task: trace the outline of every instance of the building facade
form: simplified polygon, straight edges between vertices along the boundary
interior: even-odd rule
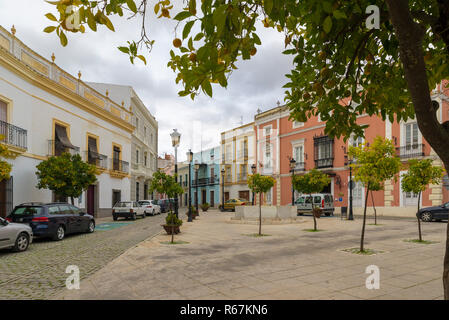
[[[57,156],[64,152],[79,153],[82,159],[97,166],[97,182],[75,200],[75,205],[98,217],[111,214],[112,204],[118,200],[129,200],[130,190],[129,164],[131,159],[131,137],[134,127],[131,122],[132,112],[103,95],[81,80],[81,72],[75,78],[56,65],[54,54],[50,61],[29,48],[15,36],[15,29],[10,32],[0,26],[0,132],[5,138],[1,143],[6,145],[14,157],[8,160],[12,165],[11,180],[0,182],[0,215],[5,216],[16,205],[26,202],[49,202],[58,200],[50,190],[37,189],[36,165],[50,156]]]
[[[330,138],[324,133],[325,123],[321,121],[319,117],[312,117],[305,123],[288,120],[290,113],[286,106],[279,106],[255,116],[254,130],[256,135],[257,149],[256,156],[257,172],[274,177],[277,182],[270,192],[264,195],[264,202],[273,205],[290,205],[292,200],[292,193],[290,159],[295,159],[297,164],[293,174],[302,174],[314,168],[323,171],[331,178],[331,183],[322,190],[333,195],[335,208],[348,207],[349,189],[349,164],[347,160],[347,154],[350,145],[356,146],[364,142],[369,143],[377,136],[390,139],[394,142],[397,154],[400,158],[404,168],[400,173],[397,181],[392,180],[385,183],[385,190],[373,192],[368,195],[370,205],[373,199],[378,213],[386,215],[414,216],[418,199],[416,194],[402,192],[400,176],[406,172],[407,161],[412,158],[423,159],[428,158],[434,160],[434,165],[442,166],[442,162],[422,136],[420,132],[415,119],[397,122],[384,121],[378,116],[360,115],[356,123],[369,126],[364,131],[365,138],[350,137],[345,143],[343,139]],[[427,206],[438,205],[449,200],[448,184],[449,180],[446,175],[441,185],[430,185],[421,197],[421,206]],[[449,91],[445,86],[446,80],[433,91],[432,98],[439,106],[437,116],[440,122],[449,121]],[[354,213],[361,215],[367,191],[361,183],[354,183],[353,194],[353,203]],[[295,198],[299,195],[295,192]]]
[[[200,152],[194,153],[191,168],[191,197],[193,207],[198,201],[198,205],[207,203],[212,207],[218,207],[220,203],[220,185],[219,183],[220,179],[219,175],[220,165],[220,147],[215,147]],[[199,168],[196,172],[194,164],[199,164]]]
[[[248,174],[251,174],[251,166],[255,163],[256,159],[255,155],[256,150],[254,126],[254,122],[244,125],[221,133],[221,146],[222,158],[220,170],[224,169],[224,176],[220,177],[222,185],[224,182],[224,201],[234,198],[241,199],[248,201],[252,201],[252,196],[247,184],[247,180]]]
[[[117,103],[123,106],[129,106],[129,110],[133,112],[131,121],[135,128],[132,135],[131,146],[131,180],[130,199],[136,201],[153,198],[149,193],[149,185],[153,174],[157,169],[158,139],[158,123],[147,107],[144,104],[131,86],[126,86],[101,83],[87,83],[98,90],[108,96]]]

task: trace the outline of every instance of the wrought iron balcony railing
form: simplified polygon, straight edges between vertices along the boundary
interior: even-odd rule
[[[402,146],[396,148],[397,155],[402,159],[412,158],[417,157],[421,157],[425,155],[424,148],[424,144],[410,144],[408,145]]]
[[[117,159],[111,159],[111,168],[112,170],[121,172],[125,173],[129,173],[129,164],[128,162]]]
[[[194,178],[192,181],[192,187],[200,186],[204,186],[218,184],[219,182],[216,176],[212,177],[204,178],[199,178],[197,182]]]
[[[295,171],[304,171],[305,169],[305,162],[296,162],[296,164],[294,170]]]
[[[80,149],[79,147],[75,147],[75,149],[69,148],[67,148],[61,145],[54,140],[48,140],[48,156],[59,156],[67,152],[71,154],[71,155],[80,154]]]
[[[315,159],[315,167],[318,168],[326,168],[333,167],[333,162],[334,158],[325,158],[321,159]]]
[[[27,130],[21,128],[0,120],[0,133],[3,137],[3,140],[0,140],[0,143],[4,143],[13,146],[23,149],[27,150]]]
[[[104,155],[94,152],[85,151],[86,161],[87,162],[90,164],[97,166],[98,168],[107,169],[107,160],[109,158],[105,155]]]

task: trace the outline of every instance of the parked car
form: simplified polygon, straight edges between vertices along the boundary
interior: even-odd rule
[[[161,213],[161,209],[156,200],[141,200],[137,202],[144,208],[145,215],[149,216],[150,215],[160,214]]]
[[[127,218],[131,218],[132,220],[136,220],[137,216],[139,216],[143,218],[145,218],[145,214],[144,207],[139,204],[138,202],[128,201],[118,201],[114,206],[112,210],[113,220],[115,221],[120,217]]]
[[[24,224],[11,223],[4,219],[0,217],[0,249],[12,249],[13,251],[20,252],[27,250],[27,249],[32,242],[33,236],[32,228]]]
[[[85,232],[90,233],[94,232],[95,228],[95,222],[94,217],[84,212],[80,209],[68,203],[25,203],[15,207],[11,213],[6,219],[11,222],[29,224],[35,237],[40,237],[44,238],[48,237],[54,240],[62,240],[68,234]]]
[[[307,195],[302,195],[298,197],[295,201],[297,207],[297,211],[298,215],[302,215],[305,213],[312,213],[312,199],[313,201],[314,207],[318,207],[322,209],[324,214],[327,216],[334,215],[334,203],[332,194],[326,193],[317,193],[317,194]]]
[[[222,209],[220,205],[220,209],[222,211],[232,210],[230,211],[235,211],[235,207],[238,206],[245,205],[250,202],[244,199],[237,199],[233,198],[235,199],[230,199],[224,202],[224,209],[223,207]]]
[[[429,207],[421,208],[417,214],[418,218],[425,222],[430,222],[434,220],[440,221],[441,220],[448,220],[449,218],[449,202],[443,204],[442,205]]]
[[[159,199],[157,203],[160,206],[162,214],[163,213],[167,213],[165,212],[169,211],[169,199]]]

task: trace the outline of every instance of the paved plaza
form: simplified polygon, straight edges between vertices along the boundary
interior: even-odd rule
[[[175,240],[183,243],[174,245],[166,244],[170,237],[162,233],[133,247],[98,271],[81,281],[81,290],[61,290],[53,299],[443,299],[441,278],[445,243],[446,222],[423,223],[423,237],[436,243],[426,245],[403,241],[417,238],[417,221],[412,219],[391,220],[381,219],[378,226],[370,225],[373,221],[369,219],[366,231],[366,248],[380,251],[376,255],[366,256],[340,251],[344,249],[358,247],[362,220],[358,218],[354,221],[346,221],[336,217],[324,217],[318,220],[318,228],[325,231],[312,233],[303,230],[314,227],[311,216],[304,216],[297,224],[263,225],[262,232],[270,236],[260,237],[249,236],[258,232],[258,224],[245,224],[231,223],[232,213],[223,213],[213,211],[202,214],[192,223],[185,222]],[[380,270],[380,289],[367,289],[365,283],[369,274],[365,273],[368,265],[377,265]]]
[[[48,239],[39,239],[34,241],[27,251],[19,253],[12,252],[8,250],[0,250],[0,299],[48,299],[65,288],[65,282],[69,274],[65,273],[67,266],[74,265],[79,267],[81,279],[85,278],[97,271],[131,247],[160,232],[160,224],[164,221],[165,214],[134,221],[123,221],[113,222],[112,217],[97,219],[98,230],[91,234],[83,234],[69,235],[62,241],[52,241]]]

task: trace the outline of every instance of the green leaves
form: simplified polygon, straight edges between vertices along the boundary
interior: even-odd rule
[[[192,16],[192,14],[188,11],[182,11],[178,13],[174,18],[174,20],[181,21],[186,19]]]
[[[128,7],[133,13],[137,13],[137,8],[135,3],[134,0],[126,0],[127,5]]]
[[[326,33],[330,33],[330,32],[332,28],[332,20],[331,16],[327,16],[324,21],[323,24],[323,28]]]
[[[294,175],[292,178],[292,184],[294,189],[300,193],[309,194],[322,192],[323,188],[327,186],[331,181],[328,175],[314,168],[307,173],[303,175]]]
[[[192,21],[187,22],[183,30],[183,35],[182,33],[183,39],[187,38],[195,22],[194,20]]]
[[[271,189],[277,181],[272,177],[270,176],[265,176],[258,174],[248,175],[248,186],[251,191],[255,193],[265,193],[271,190]]]
[[[444,174],[444,171],[442,167],[432,165],[432,159],[423,159],[419,160],[415,159],[408,160],[408,172],[402,175],[401,187],[403,192],[412,192],[417,194],[426,190],[427,185],[432,184],[439,184]]]

